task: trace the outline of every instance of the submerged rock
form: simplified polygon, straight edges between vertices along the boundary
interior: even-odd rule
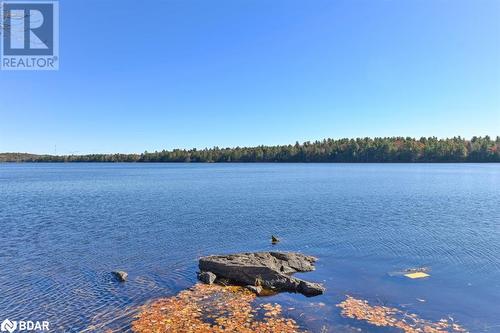
[[[294,273],[313,271],[316,258],[298,253],[266,252],[260,252],[256,253],[242,253],[238,254],[209,256],[200,258],[199,263],[200,272],[213,272],[219,278],[221,277],[227,279],[236,284],[258,286],[277,291],[285,291],[302,293],[307,296],[315,296],[323,293],[326,289],[320,284],[310,282],[290,276]]]
[[[217,278],[215,274],[211,272],[200,272],[198,275],[198,279],[204,283],[207,284],[213,284],[216,279]]]
[[[112,274],[121,282],[125,282],[127,280],[128,274],[127,272],[121,271],[113,271]]]

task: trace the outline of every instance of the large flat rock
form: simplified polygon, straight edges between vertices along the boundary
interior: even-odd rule
[[[244,253],[225,255],[218,255],[203,257],[199,259],[199,268],[201,272],[210,272],[215,274],[219,278],[227,279],[236,284],[256,286],[261,286],[265,288],[280,291],[298,292],[308,296],[315,296],[323,293],[325,289],[321,284],[306,281],[292,276],[292,273],[313,271],[316,258],[299,253],[265,252],[258,252],[254,253]]]

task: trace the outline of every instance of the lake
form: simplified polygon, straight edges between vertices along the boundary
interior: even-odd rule
[[[401,308],[432,321],[450,317],[472,332],[500,332],[500,164],[0,164],[0,223],[1,227],[0,266],[0,320],[49,320],[52,332],[101,332],[108,328],[126,331],[138,306],[160,297],[170,296],[196,283],[197,259],[203,255],[262,250],[301,251],[319,258],[316,271],[299,275],[307,280],[323,282],[328,291],[323,295],[311,298],[285,293],[265,299],[299,309],[302,314],[290,312],[303,328],[318,332],[325,326],[333,332],[350,332],[353,328],[371,332],[393,332],[341,316],[336,304],[351,295],[373,302]],[[411,280],[397,273],[409,268],[424,266],[431,269],[429,279]],[[117,283],[109,272],[121,268],[129,273],[129,282]],[[270,239],[273,233],[282,239],[278,245],[272,247]]]

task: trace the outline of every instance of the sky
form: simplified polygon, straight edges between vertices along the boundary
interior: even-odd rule
[[[18,152],[71,154],[150,151],[174,148],[244,146],[284,144],[328,138],[391,136],[436,137],[500,135],[500,1],[494,0],[152,0],[145,1],[76,0],[60,0],[60,71],[0,71],[0,152]]]

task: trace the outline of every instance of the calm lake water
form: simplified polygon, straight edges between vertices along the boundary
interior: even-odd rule
[[[283,294],[266,298],[266,302],[280,302],[296,309],[287,313],[307,329],[318,332],[324,325],[333,332],[352,332],[351,328],[359,328],[366,332],[393,332],[341,317],[336,305],[348,294],[380,304],[399,307],[434,321],[450,316],[472,332],[500,332],[500,164],[373,165],[317,164],[0,164],[0,320],[49,320],[53,332],[102,332],[104,327],[127,331],[136,307],[156,298],[172,295],[196,282],[197,258],[202,255],[259,250],[299,251],[319,257],[316,271],[300,275],[308,280],[324,282],[328,290],[324,295],[312,298],[291,294]],[[394,273],[409,267],[430,266],[430,279],[411,280]],[[109,274],[116,268],[129,272],[129,282],[119,284]],[[283,242],[273,247],[270,243],[271,233],[280,236]]]

